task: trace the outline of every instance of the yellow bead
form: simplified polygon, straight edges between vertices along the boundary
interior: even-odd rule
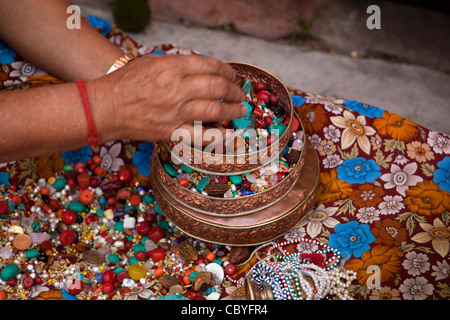
[[[138,281],[142,278],[145,278],[147,272],[146,268],[142,265],[138,263],[134,263],[129,267],[128,272],[129,277],[133,280]]]

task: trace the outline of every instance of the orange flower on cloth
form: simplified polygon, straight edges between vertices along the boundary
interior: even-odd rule
[[[355,189],[350,197],[354,204],[359,207],[372,207],[377,205],[382,202],[381,196],[383,196],[384,192],[382,188],[369,183],[367,183],[360,186],[357,191]]]
[[[415,186],[405,191],[407,196],[404,200],[404,204],[406,205],[408,209],[421,215],[428,216],[434,214],[442,214],[450,210],[450,193],[444,190],[439,189],[439,185],[429,180],[424,181],[419,183]]]
[[[417,161],[418,162],[426,162],[434,159],[434,154],[430,147],[427,143],[423,143],[419,141],[414,141],[406,145],[407,149],[407,155],[412,159]]]
[[[63,170],[65,163],[64,159],[62,158],[61,154],[53,154],[55,155],[45,156],[39,157],[35,159],[35,163],[37,167],[37,172],[38,176],[47,180],[51,177],[55,177],[55,173],[59,173]]]
[[[418,131],[418,126],[416,123],[398,115],[387,111],[385,111],[382,116],[382,118],[377,118],[373,121],[373,125],[381,135],[388,135],[397,140],[409,141],[415,136]]]
[[[321,105],[313,104],[309,104],[305,103],[300,107],[296,107],[295,109],[299,115],[302,120],[302,122],[305,127],[305,131],[308,133],[312,133],[320,131],[323,127],[327,121],[326,113]]]
[[[371,230],[371,232],[376,238],[375,243],[380,244],[384,244],[390,246],[399,246],[402,242],[406,240],[407,236],[406,229],[401,227],[401,223],[390,218],[387,218],[381,221],[375,221],[374,226]]]
[[[334,169],[329,172],[324,172],[320,173],[320,182],[318,191],[317,196],[317,203],[327,203],[347,198],[352,193],[353,189],[351,184],[345,181],[339,180],[337,177],[337,171],[338,170]]]
[[[393,247],[382,245],[376,245],[369,251],[364,252],[360,259],[351,259],[347,264],[346,268],[357,272],[357,279],[360,284],[371,286],[376,281],[375,277],[379,277],[380,283],[386,282],[395,277],[401,268],[401,257],[405,254],[397,247]],[[378,272],[374,272],[374,267],[377,267]]]
[[[434,250],[444,258],[448,254],[450,247],[450,227],[446,226],[439,218],[433,220],[433,225],[426,223],[420,223],[420,227],[424,230],[424,232],[420,232],[413,236],[411,239],[416,242],[421,243],[426,243],[430,241]]]
[[[371,145],[368,136],[372,136],[376,134],[376,130],[371,127],[366,125],[366,119],[362,114],[356,117],[349,111],[345,110],[343,113],[343,116],[337,116],[329,118],[336,127],[344,129],[341,138],[341,145],[342,149],[346,149],[353,145],[356,141],[361,150],[367,154],[369,154],[371,149]]]

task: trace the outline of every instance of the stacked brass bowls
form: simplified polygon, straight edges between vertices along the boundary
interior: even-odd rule
[[[176,155],[173,151],[177,143],[159,143],[152,157],[151,164],[151,174],[152,186],[156,201],[168,220],[183,232],[196,238],[208,242],[236,246],[246,246],[260,244],[276,238],[293,228],[305,215],[314,203],[318,185],[319,163],[317,155],[312,145],[304,134],[303,139],[304,146],[296,164],[283,180],[266,190],[249,195],[235,198],[221,198],[204,195],[182,186],[164,170],[161,158],[162,153],[171,153],[172,156]],[[200,156],[204,159],[215,155],[207,154],[199,149],[184,146],[182,150],[191,152],[188,157],[179,157],[190,160],[182,163],[198,172],[217,176],[243,174],[265,167],[270,164],[262,161],[258,158],[271,159],[277,157],[288,144],[292,134],[293,117],[297,117],[302,129],[302,123],[294,111],[288,90],[276,77],[257,67],[241,63],[230,63],[238,75],[244,77],[252,82],[266,82],[269,91],[278,98],[290,118],[285,132],[279,137],[278,146],[272,157],[258,157],[262,154],[246,153],[244,162],[238,162],[236,155],[223,155],[223,162],[205,161],[195,164],[194,157]],[[259,151],[264,153],[269,154],[266,150]],[[236,157],[231,159],[226,157]]]

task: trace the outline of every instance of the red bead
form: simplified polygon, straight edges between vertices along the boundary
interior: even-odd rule
[[[78,185],[82,188],[88,188],[90,185],[90,175],[86,173],[82,173],[77,176],[77,181]]]
[[[76,222],[78,217],[76,213],[72,210],[68,209],[62,213],[62,218],[63,222],[67,225],[70,225]]]
[[[106,294],[108,294],[112,292],[114,288],[113,284],[111,283],[103,283],[102,286],[102,292]]]
[[[133,178],[133,174],[131,170],[126,168],[121,170],[120,170],[118,174],[119,180],[123,182],[130,182]]]
[[[74,231],[70,230],[64,230],[60,235],[60,242],[64,245],[69,245],[73,244],[77,237],[77,235]]]
[[[71,189],[72,189],[76,187],[77,186],[77,182],[74,179],[70,178],[68,179],[67,180],[67,186],[68,184]]]
[[[156,262],[163,260],[164,260],[166,253],[166,251],[162,248],[155,248],[157,249],[153,249],[150,253],[150,256],[153,261]]]
[[[129,200],[131,205],[134,206],[139,206],[139,205],[141,201],[141,197],[138,195],[132,195]]]
[[[147,257],[146,253],[143,251],[138,251],[137,253],[136,251],[135,257],[138,261],[142,261],[146,259]]]
[[[152,223],[156,221],[156,214],[150,213],[149,213],[145,215],[145,221],[150,222],[148,223]]]
[[[92,223],[93,222],[93,218],[90,216],[89,216],[85,218],[85,223],[88,224]]]
[[[80,280],[77,280],[73,282],[68,286],[68,290],[69,294],[74,295],[76,295],[82,291],[83,291],[85,286],[84,282]]]
[[[0,215],[6,214],[9,210],[9,206],[7,201],[0,201]]]
[[[260,101],[264,101],[270,98],[270,94],[268,92],[264,91],[259,91],[257,94],[258,100]]]
[[[34,280],[36,281],[34,282],[38,285],[41,285],[43,282],[42,278],[40,276],[36,276]]]
[[[148,234],[151,229],[151,224],[147,221],[142,221],[136,224],[136,230],[140,235],[144,236],[148,235]]]
[[[300,124],[298,119],[296,118],[298,117],[293,117],[293,123],[292,132],[296,133],[299,129]]]
[[[125,200],[130,199],[132,193],[131,190],[127,189],[122,189],[118,191],[118,195],[117,195],[119,199]]]
[[[273,135],[270,135],[267,139],[267,146],[269,146],[274,143],[277,139],[277,137]]]
[[[271,116],[268,116],[264,117],[264,122],[266,126],[270,126],[273,122],[273,118]]]
[[[32,277],[28,276],[26,277],[22,280],[22,284],[24,288],[31,288],[34,284],[34,279]]]
[[[273,95],[273,94],[269,96],[269,98],[270,102],[274,105],[278,105],[279,102],[277,98]]]
[[[184,178],[183,178],[179,180],[179,182],[182,186],[187,187],[191,184],[190,183],[188,179]]]
[[[89,189],[85,189],[80,192],[79,197],[80,202],[85,205],[89,205],[93,203],[95,199],[95,194]]]
[[[261,82],[258,82],[254,84],[254,90],[257,92],[264,90],[267,90],[267,85],[265,83]]]
[[[263,111],[261,109],[257,108],[255,108],[255,110],[253,112],[257,118],[261,119],[261,117],[262,119],[264,114]]]
[[[115,271],[110,270],[106,270],[102,275],[102,282],[105,283],[111,283],[111,284],[115,282],[116,280],[116,276],[114,272]]]
[[[156,243],[157,242],[162,239],[165,235],[165,233],[163,229],[159,226],[158,225],[154,227],[149,231],[148,236],[152,241]]]
[[[234,264],[230,263],[225,266],[225,270],[224,270],[227,275],[231,275],[230,276],[235,274],[237,270],[236,266]]]
[[[129,278],[128,272],[124,270],[125,271],[120,271],[117,275],[116,277],[119,282],[124,282],[122,281],[126,279]],[[141,252],[143,251],[138,251]]]

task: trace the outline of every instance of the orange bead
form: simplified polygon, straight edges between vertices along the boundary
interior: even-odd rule
[[[107,173],[105,169],[100,166],[97,166],[94,170],[94,174],[97,176],[102,178],[105,177]]]
[[[47,188],[42,188],[40,191],[42,195],[48,195],[50,194],[50,190]]]
[[[156,268],[154,273],[156,277],[159,277],[163,275],[164,273],[164,271],[162,267],[157,267],[159,268]]]
[[[5,300],[6,298],[6,293],[4,291],[0,291],[0,300]]]
[[[102,162],[102,158],[98,155],[94,155],[92,159],[95,164],[100,165]]]
[[[85,205],[89,205],[92,204],[95,198],[95,196],[93,192],[89,189],[85,189],[81,191],[79,197],[80,202]]]
[[[182,278],[185,285],[187,285],[191,283],[189,275],[184,275],[186,276],[182,276],[184,277]]]
[[[189,187],[190,183],[188,179],[184,178],[183,178],[179,180],[179,182],[182,186],[187,187]]]
[[[207,260],[212,261],[215,259],[215,254],[212,252],[208,252],[205,257],[206,257]]]

